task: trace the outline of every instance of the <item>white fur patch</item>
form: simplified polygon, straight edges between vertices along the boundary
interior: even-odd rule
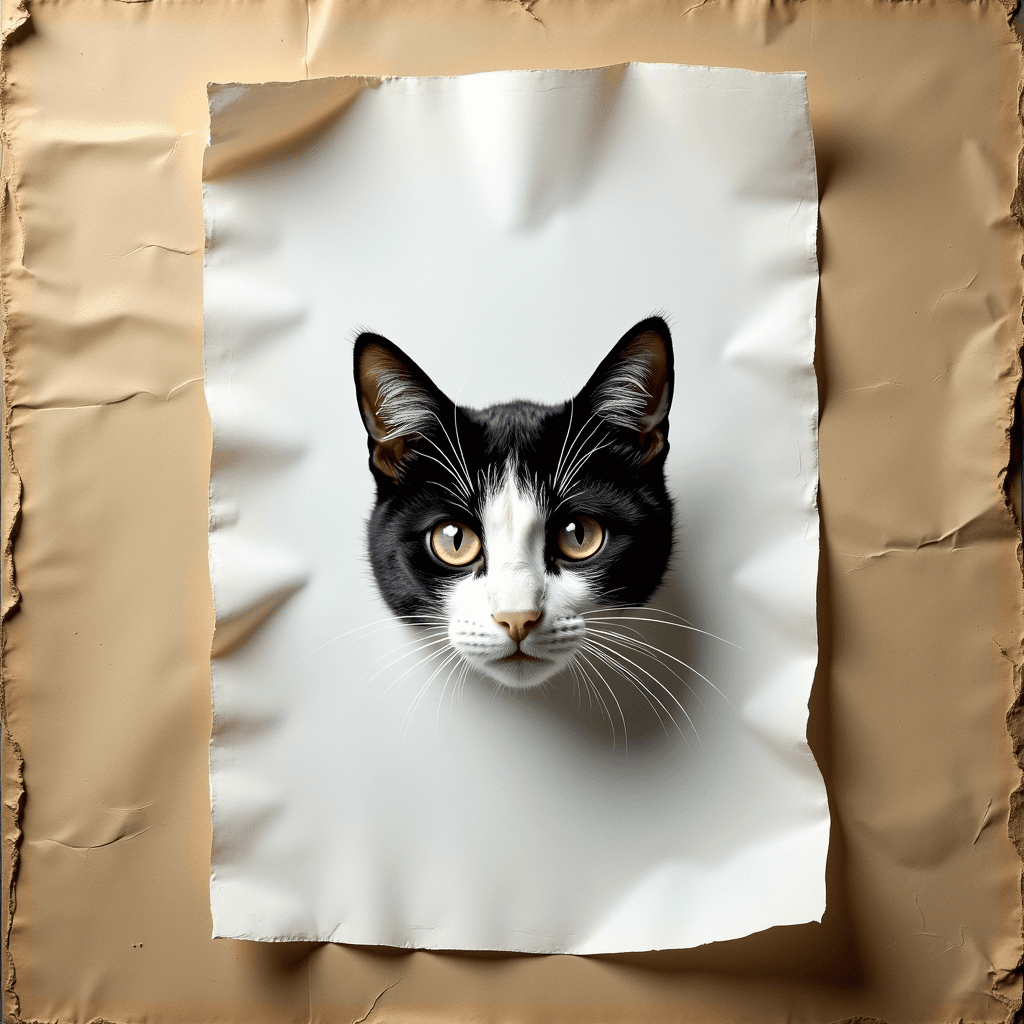
[[[545,565],[546,513],[532,489],[523,487],[511,469],[484,498],[482,517],[485,571],[459,581],[450,591],[447,602],[450,641],[467,662],[490,677],[512,688],[536,687],[569,664],[587,631],[581,613],[594,605],[584,570],[565,569],[557,574],[548,573]],[[518,645],[493,617],[500,614],[529,612],[539,612],[539,622]],[[506,661],[518,651],[538,661]]]

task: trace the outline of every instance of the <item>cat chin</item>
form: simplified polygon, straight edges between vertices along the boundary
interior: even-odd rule
[[[537,687],[559,672],[564,666],[564,661],[550,659],[523,661],[516,661],[505,659],[498,661],[486,661],[474,658],[471,663],[476,670],[510,689],[525,690]]]

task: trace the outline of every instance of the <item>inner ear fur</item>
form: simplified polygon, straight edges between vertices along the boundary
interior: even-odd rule
[[[666,440],[661,424],[666,419],[670,402],[671,365],[664,338],[654,330],[648,330],[633,339],[622,352],[622,359],[637,359],[646,364],[647,391],[646,400],[640,418],[641,427],[639,441],[641,452],[641,464],[646,464],[655,458],[664,447]]]
[[[411,456],[411,442],[426,424],[430,416],[430,395],[418,378],[417,368],[387,340],[375,335],[364,334],[357,339],[354,362],[356,386],[360,412],[372,446],[372,460],[377,469],[386,476],[397,480],[404,460]]]
[[[661,317],[652,317],[634,326],[618,343],[595,375],[594,399],[596,411],[608,421],[636,433],[642,464],[652,461],[665,447],[668,426],[667,419],[672,397],[674,379],[671,337],[667,324]]]

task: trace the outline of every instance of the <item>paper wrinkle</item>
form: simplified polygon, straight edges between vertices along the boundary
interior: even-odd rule
[[[210,753],[215,845],[210,897],[216,935],[250,939],[361,942],[409,947],[588,953],[694,945],[822,916],[829,817],[821,778],[806,742],[807,701],[816,664],[817,469],[814,346],[816,190],[804,76],[630,64],[576,72],[501,72],[447,79],[345,80],[211,88],[211,143],[204,189],[206,390],[213,431],[209,550],[217,620],[213,667],[214,735]],[[511,329],[470,305],[482,295],[500,310],[501,259],[529,262],[536,274],[530,310],[559,309],[547,283],[571,269],[564,290],[585,297],[588,284],[571,278],[572,255],[546,270],[545,253],[578,237],[566,253],[617,255],[624,232],[635,232],[666,283],[649,292],[674,305],[677,360],[692,361],[673,412],[674,449],[685,466],[689,432],[699,430],[694,374],[723,373],[759,409],[758,434],[780,433],[768,456],[784,493],[785,527],[735,553],[721,580],[759,623],[750,641],[774,667],[733,699],[714,682],[725,663],[752,666],[745,636],[701,662],[707,684],[685,712],[696,735],[665,733],[671,766],[635,753],[627,776],[613,753],[567,749],[549,712],[527,729],[507,697],[447,716],[441,704],[410,724],[401,702],[430,686],[432,666],[413,670],[408,694],[388,699],[414,637],[390,618],[369,588],[361,537],[369,505],[364,434],[351,395],[350,343],[357,327],[387,330],[460,402],[480,406],[521,392],[551,403],[580,388],[611,342],[590,342],[612,318],[618,333],[652,310],[652,298],[624,295],[615,318],[579,306],[557,334],[585,339],[559,356],[549,345],[531,355],[529,337],[546,335],[532,320]],[[638,152],[659,152],[654,180],[683,190],[673,159],[709,185],[709,205],[740,200],[746,266],[764,250],[779,254],[716,346],[675,287],[720,253],[674,243],[663,251],[644,220],[616,222],[616,203]],[[644,810],[670,778],[731,777],[721,758],[763,766],[744,770],[740,811],[677,840],[655,838]],[[784,124],[777,142],[758,141],[771,169],[761,186],[728,125],[745,122],[753,97]],[[587,897],[574,869],[561,879],[562,846],[582,829],[608,833],[610,854],[591,844],[586,859],[606,876]],[[717,484],[698,475],[701,485],[673,484],[692,550],[711,542],[708,497]],[[443,375],[503,352],[506,333],[520,346],[499,387]],[[460,215],[479,219],[479,237],[522,249],[483,250],[471,268],[453,247]],[[657,829],[687,829],[699,796],[671,787],[675,816],[657,804]],[[301,198],[304,188],[318,207],[316,237],[329,243],[309,267]],[[671,148],[643,147],[635,135],[638,117],[658,123]],[[673,238],[698,229],[659,206],[654,230]],[[621,809],[635,824],[605,821],[610,792],[642,787]],[[237,172],[210,180],[218,149],[231,143]],[[440,182],[412,212],[399,213],[417,182]],[[787,809],[753,827],[749,807],[777,800]],[[502,808],[503,849],[490,850],[490,817]],[[526,877],[499,859],[514,854],[543,866]],[[778,793],[751,795],[749,778],[775,777]],[[310,146],[284,128],[288,109],[316,142]],[[624,831],[649,837],[641,856],[628,855]],[[706,121],[677,152],[674,135],[696,118]],[[665,653],[687,672],[687,651],[675,636]],[[416,291],[444,297],[440,324]],[[563,377],[536,370],[550,353],[564,365]],[[307,831],[313,821],[345,823],[319,839]],[[713,817],[735,797],[699,797]],[[290,771],[266,772],[297,741]],[[309,515],[320,507],[327,533],[309,534]],[[479,269],[488,268],[470,300],[459,296]],[[580,805],[564,807],[558,788],[579,790]],[[301,825],[295,811],[310,798],[318,810]],[[328,127],[315,115],[345,99]],[[319,386],[294,374],[305,364],[315,367]],[[286,136],[288,158],[267,160]],[[398,223],[417,223],[415,235],[394,232]],[[598,758],[588,777],[576,759]],[[464,720],[480,738],[458,737]],[[404,329],[386,326],[408,309]],[[515,878],[496,889],[486,878]]]
[[[309,304],[276,282],[272,264],[283,239],[270,218],[245,217],[234,204],[207,200],[204,211],[207,242],[204,264],[207,295],[204,304],[206,392],[213,433],[209,552],[216,618],[212,657],[221,659],[238,648],[309,581],[310,567],[293,552],[247,538],[237,502],[221,496],[221,482],[237,472],[257,472],[264,477],[288,467],[306,452],[306,440],[277,414],[272,404],[253,402],[251,394],[234,386],[234,370],[260,361],[266,347],[304,322]],[[243,87],[211,92],[225,111],[248,96]]]
[[[541,25],[544,24],[542,19],[533,10],[538,0],[503,0],[503,2],[508,2],[512,3],[522,11],[529,15],[532,20]]]
[[[947,530],[938,536],[904,540],[892,539],[885,542],[879,549],[862,553],[852,552],[837,552],[842,556],[870,562],[890,555],[918,551],[930,547],[939,547],[951,553],[973,544],[994,540],[1001,535],[1003,510],[999,505],[991,505],[958,525]]]
[[[80,404],[35,404],[23,401],[12,403],[12,408],[29,409],[35,411],[46,411],[75,410],[89,408],[98,408],[120,404],[142,396],[154,398],[167,402],[178,392],[192,384],[201,383],[205,381],[203,377],[189,379],[177,385],[165,394],[159,394],[146,390],[135,391],[129,394],[103,401]]]
[[[599,167],[607,133],[614,116],[618,91],[624,74],[622,66],[571,72],[516,72],[518,80],[511,89],[507,72],[477,74],[456,80],[465,126],[464,136],[476,171],[476,184],[497,225],[510,230],[527,230],[541,226],[560,209],[583,200],[590,180]]]
[[[78,819],[58,833],[39,840],[29,840],[33,844],[46,843],[65,848],[84,856],[90,851],[110,847],[117,843],[133,840],[164,823],[153,821],[156,803],[151,801],[135,807],[117,807],[98,805],[89,817]]]
[[[211,573],[215,587],[216,628],[213,641],[214,657],[222,657],[247,639],[275,611],[308,582],[310,571],[292,552],[249,543],[233,534],[238,518],[237,510],[233,509],[230,517],[211,515],[210,553]]]

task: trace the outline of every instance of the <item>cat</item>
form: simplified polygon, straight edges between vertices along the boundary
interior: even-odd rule
[[[517,400],[477,410],[455,405],[397,345],[375,333],[360,333],[354,345],[354,377],[359,410],[366,429],[370,469],[376,484],[376,501],[366,529],[369,559],[380,593],[394,614],[409,623],[440,623],[454,652],[470,667],[515,690],[536,687],[569,666],[588,641],[587,613],[600,608],[633,607],[646,603],[662,582],[672,551],[673,507],[664,479],[675,368],[667,321],[656,315],[638,323],[623,335],[575,398],[558,407]]]

